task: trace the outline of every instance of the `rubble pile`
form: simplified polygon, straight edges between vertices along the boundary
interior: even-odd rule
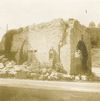
[[[10,78],[23,79],[27,79],[38,80],[42,80],[57,81],[74,81],[72,80],[76,81],[80,80],[79,76],[68,75],[66,71],[64,70],[59,65],[59,68],[55,69],[57,68],[53,68],[45,65],[44,68],[42,64],[42,66],[34,67],[31,66],[26,64],[18,65],[15,63],[16,62],[12,60],[10,61],[4,58],[2,60],[3,62],[0,61],[0,78]],[[100,78],[99,78],[94,75],[89,75],[88,78],[86,76],[82,76],[81,80],[84,81],[100,81]]]
[[[63,70],[63,67],[62,70],[59,66],[59,69],[56,69],[45,65],[44,68],[42,64],[42,66],[34,67],[31,66],[26,64],[18,65],[17,65],[15,61],[11,60],[10,61],[3,56],[0,57],[0,58],[3,57],[0,61],[0,78],[11,78],[26,79],[41,80],[72,80],[72,78],[67,75],[66,71]]]

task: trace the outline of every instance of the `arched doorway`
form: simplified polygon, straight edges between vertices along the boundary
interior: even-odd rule
[[[79,57],[77,63],[76,63],[76,67],[77,69],[76,69],[76,73],[78,69],[78,72],[79,74],[83,74],[84,75],[88,73],[88,66],[87,66],[87,61],[88,61],[88,51],[87,51],[87,48],[83,40],[83,37],[81,38],[81,40],[79,40],[76,47],[76,49],[79,54]],[[77,65],[78,64],[78,65]],[[78,67],[78,68],[77,67]]]

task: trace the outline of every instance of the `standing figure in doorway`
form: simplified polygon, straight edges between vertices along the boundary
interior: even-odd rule
[[[83,35],[81,35],[81,41],[80,39],[77,45],[77,50],[79,50],[81,54],[80,61],[81,59],[81,75],[86,75],[88,72],[87,59],[88,61],[88,52],[85,44],[83,40]]]

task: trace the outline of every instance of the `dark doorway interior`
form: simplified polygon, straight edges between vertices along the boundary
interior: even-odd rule
[[[88,71],[87,61],[88,59],[88,52],[85,44],[82,38],[81,41],[80,39],[77,45],[77,50],[79,50],[81,55],[80,56],[81,63],[81,67],[80,67],[82,71],[82,73],[86,74]]]

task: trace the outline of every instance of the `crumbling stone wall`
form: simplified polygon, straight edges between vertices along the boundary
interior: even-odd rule
[[[83,35],[83,41],[85,45],[87,50],[88,58],[87,63],[88,71],[91,72],[91,48],[90,35],[91,34],[87,33],[86,28],[87,27],[85,27],[78,23],[80,22],[73,20],[69,20],[69,24],[71,28],[70,33],[70,46],[71,58],[70,62],[71,60],[70,69],[70,74],[74,74],[74,73],[78,68],[76,64],[78,64],[76,63],[80,61],[76,61],[75,54],[77,47],[77,43],[78,45],[79,40],[81,40],[81,36]]]
[[[28,45],[27,36],[27,32],[21,32],[21,33],[14,35],[13,38],[11,50],[11,52],[15,52],[15,59],[17,63],[17,64],[21,64],[26,61],[27,61],[27,56],[28,58],[27,54],[28,55],[27,51],[28,53]]]
[[[59,62],[60,62],[59,57],[59,44],[62,40],[64,37],[66,29],[66,25],[64,21],[62,19],[59,19],[52,21],[48,23],[41,24],[34,26],[36,25],[30,26],[30,31],[28,35],[28,39],[31,46],[33,50],[37,50],[37,56],[36,56],[39,61],[41,64],[45,63],[49,64],[47,63],[50,63],[49,58],[49,53],[50,49],[53,49],[55,51],[57,59],[56,57],[55,59],[56,63]]]
[[[91,38],[92,52],[92,67],[99,67],[100,59],[100,54],[99,56],[100,52],[99,49],[100,51],[100,28],[94,27],[96,28],[87,28],[87,32],[89,33]]]
[[[26,41],[27,37],[27,33],[26,35],[27,32],[25,32],[24,33],[23,28],[18,28],[20,29],[16,29],[10,30],[7,32],[6,33],[3,37],[0,44],[0,51],[1,55],[4,54],[7,58],[11,60],[15,60],[18,64],[23,63],[21,61],[25,60],[24,55],[26,55],[26,52],[28,48],[27,47],[27,39]]]
[[[84,36],[84,42],[86,46],[88,53],[88,59],[87,64],[90,72],[91,70],[91,47],[90,38],[90,34],[87,32],[86,27],[82,26],[79,22],[73,19],[71,19],[66,22],[62,19],[57,19],[47,23],[45,23],[34,25],[29,26],[16,34],[13,35],[11,42],[10,53],[15,52],[15,56],[14,57],[17,63],[17,64],[21,64],[25,62],[26,60],[29,64],[32,63],[33,67],[37,61],[37,64],[50,64],[50,56],[49,52],[52,48],[54,51],[53,51],[54,56],[52,57],[54,57],[51,64],[54,65],[54,63],[57,64],[62,64],[63,68],[67,71],[68,74],[73,74],[73,73],[77,68],[76,66],[75,53],[77,45],[82,35]],[[2,42],[2,43],[4,46],[5,38],[7,38],[8,37],[4,37],[4,39]]]

